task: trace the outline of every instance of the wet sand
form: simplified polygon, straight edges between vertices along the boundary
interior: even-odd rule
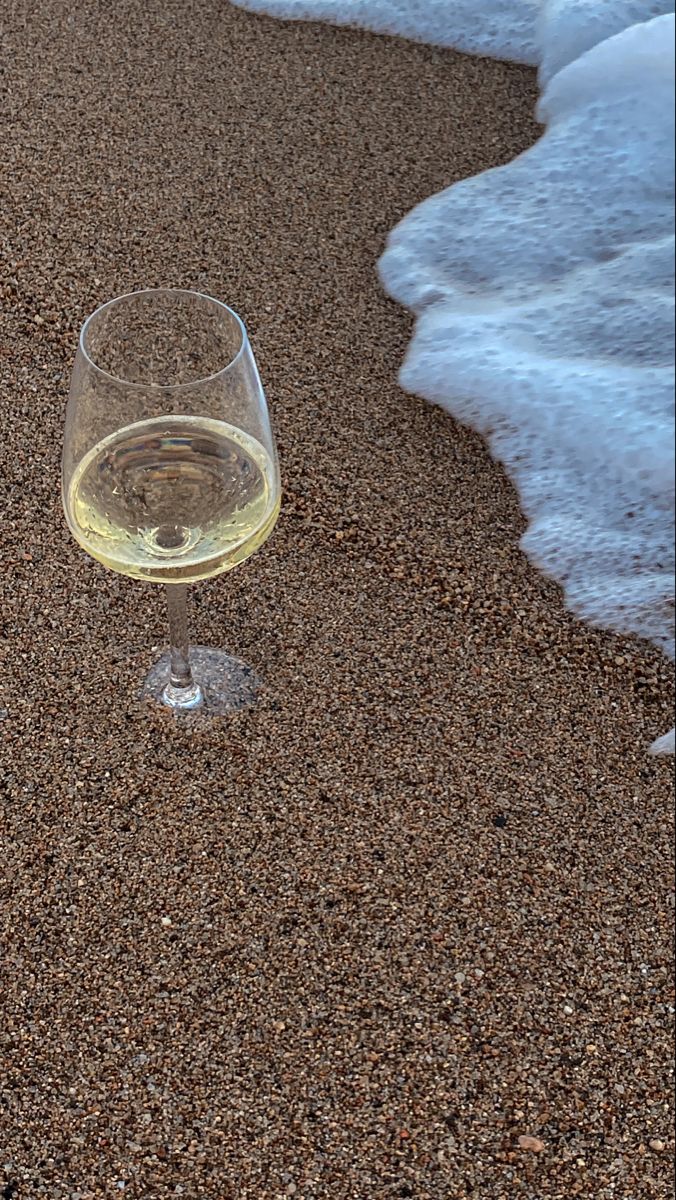
[[[645,747],[670,725],[671,671],[650,648],[581,627],[518,551],[522,522],[514,492],[477,437],[398,388],[395,375],[409,337],[410,318],[379,291],[374,266],[388,231],[415,203],[454,180],[509,159],[534,140],[535,79],[529,70],[345,30],[273,23],[212,0],[67,5],[17,0],[4,20],[0,256],[1,555],[0,728],[0,1195],[18,1200],[178,1196],[228,1200],[517,1200],[664,1200],[671,1190],[672,864],[671,763],[648,758]],[[230,302],[248,323],[277,428],[286,496],[276,535],[246,567],[193,591],[193,637],[244,656],[266,681],[259,705],[224,722],[181,723],[137,698],[141,682],[166,634],[162,592],[107,573],[72,544],[60,511],[59,462],[68,378],[78,326],[95,305],[119,292],[160,284],[198,288]]]

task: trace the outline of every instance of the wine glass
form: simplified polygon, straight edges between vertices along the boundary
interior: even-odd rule
[[[87,319],[81,331],[66,416],[62,477],[63,508],[72,534],[87,553],[107,567],[132,578],[166,585],[171,648],[150,671],[143,691],[176,711],[204,708],[215,714],[243,706],[254,698],[258,682],[250,667],[220,650],[187,645],[187,585],[226,572],[248,558],[269,537],[280,511],[280,485],[276,450],[261,382],[243,322],[227,305],[200,293],[176,289],[149,289],[122,296],[102,305]]]

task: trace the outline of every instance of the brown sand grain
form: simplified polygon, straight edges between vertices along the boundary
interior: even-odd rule
[[[650,649],[583,628],[564,612],[558,590],[531,571],[516,546],[523,525],[512,489],[477,438],[396,387],[410,319],[380,293],[373,268],[388,229],[416,202],[449,182],[514,156],[535,137],[531,72],[355,32],[257,19],[218,0],[12,0],[3,10],[0,325],[2,633],[0,789],[0,1195],[7,1198],[208,1197],[212,1200],[517,1200],[664,1200],[671,1194],[672,858],[669,763],[648,759],[644,747],[669,724],[670,671]],[[195,640],[231,646],[266,678],[261,704],[223,724],[184,726],[137,700],[139,683],[165,633],[161,594],[108,574],[72,545],[59,510],[61,426],[76,329],[96,303],[139,285],[194,286],[229,301],[248,321],[277,424],[286,500],[276,536],[243,570],[194,590]]]

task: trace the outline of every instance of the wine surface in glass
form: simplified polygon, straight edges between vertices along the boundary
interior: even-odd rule
[[[275,467],[263,446],[246,433],[224,422],[195,416],[165,416],[133,424],[103,439],[83,457],[72,477],[65,500],[66,516],[72,533],[87,553],[117,572],[140,579],[168,583],[187,583],[214,576],[247,559],[268,538],[279,513],[280,497]]]

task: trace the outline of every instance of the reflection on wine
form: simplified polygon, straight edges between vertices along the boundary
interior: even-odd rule
[[[117,572],[141,579],[167,583],[186,583],[218,575],[246,559],[264,542],[276,522],[280,500],[275,465],[260,442],[225,422],[201,417],[169,415],[133,424],[100,441],[78,464],[64,498],[67,520],[76,539],[90,555]]]

